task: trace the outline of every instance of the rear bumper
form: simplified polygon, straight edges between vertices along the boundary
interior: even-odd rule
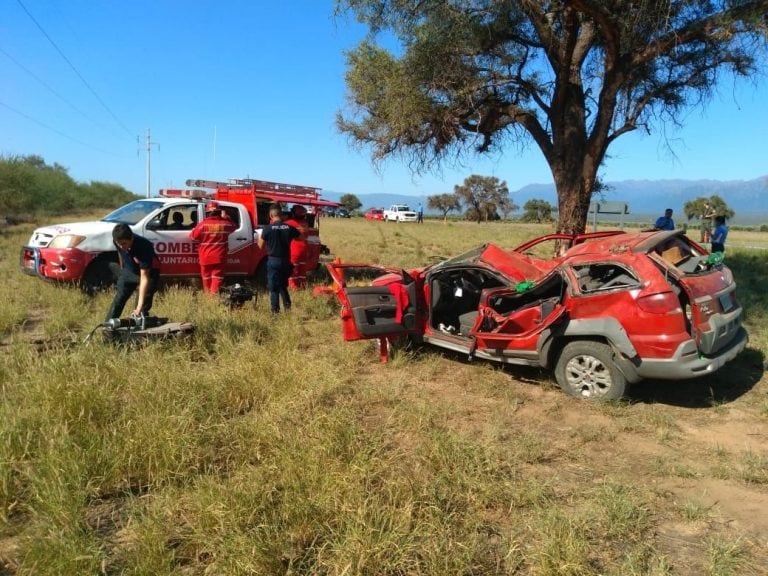
[[[20,269],[26,274],[37,276],[44,279],[72,283],[81,280],[85,270],[90,262],[94,259],[95,255],[74,248],[60,249],[41,248],[30,246],[25,246],[21,248],[20,259]]]
[[[678,380],[695,378],[713,373],[735,357],[744,350],[748,341],[748,336],[746,331],[743,327],[739,327],[732,341],[714,355],[710,356],[701,355],[694,342],[690,340],[682,343],[678,348],[672,358],[666,359],[646,359],[640,360],[639,364],[633,364],[629,367],[622,365],[622,367],[635,372],[638,379],[653,379]]]

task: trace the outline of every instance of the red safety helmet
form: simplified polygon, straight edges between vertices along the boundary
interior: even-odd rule
[[[212,201],[206,204],[205,211],[207,213],[212,212],[220,210],[220,206],[218,202],[214,201]]]

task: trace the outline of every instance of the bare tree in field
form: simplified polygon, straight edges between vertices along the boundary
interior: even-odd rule
[[[471,150],[483,155],[511,144],[521,149],[533,143],[540,149],[549,165],[558,194],[559,232],[583,232],[598,172],[611,143],[627,132],[678,122],[684,109],[707,102],[721,78],[752,76],[759,58],[766,56],[767,0],[337,0],[337,13],[352,12],[372,33],[347,55],[348,108],[337,115],[337,126],[356,146],[369,147],[374,163],[392,157],[404,159],[416,174],[437,170],[444,161],[461,161]],[[387,32],[386,43],[399,42],[392,52],[376,44],[378,32]]]

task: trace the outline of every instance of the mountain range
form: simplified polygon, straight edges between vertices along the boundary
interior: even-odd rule
[[[628,202],[630,213],[628,220],[646,219],[662,214],[665,208],[672,208],[678,219],[683,220],[683,207],[686,202],[701,197],[719,195],[735,213],[732,222],[738,224],[754,224],[768,221],[768,175],[752,180],[719,181],[715,180],[632,180],[608,182],[606,190],[598,200]],[[413,209],[422,201],[426,213],[436,213],[427,208],[427,196],[418,196],[384,193],[357,195],[363,205],[362,210],[372,207],[386,207],[395,203],[410,204]],[[557,205],[554,184],[529,184],[515,191],[510,191],[510,196],[515,204],[522,207],[529,199],[541,199]],[[323,197],[337,202],[343,194],[331,191],[323,191]]]

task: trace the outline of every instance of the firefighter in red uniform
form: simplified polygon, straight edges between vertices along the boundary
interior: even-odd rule
[[[190,232],[191,239],[199,243],[198,250],[203,290],[208,293],[217,294],[224,278],[224,271],[228,250],[228,237],[236,228],[233,222],[223,213],[219,204],[214,201],[210,201],[205,208],[206,217]]]
[[[307,211],[305,207],[301,205],[294,205],[291,210],[291,218],[285,221],[286,224],[295,228],[300,232],[300,236],[292,240],[290,247],[290,259],[292,266],[292,271],[288,281],[289,288],[294,289],[301,289],[305,287],[306,283],[306,264],[308,251],[307,240],[307,231],[308,227],[307,216]]]

